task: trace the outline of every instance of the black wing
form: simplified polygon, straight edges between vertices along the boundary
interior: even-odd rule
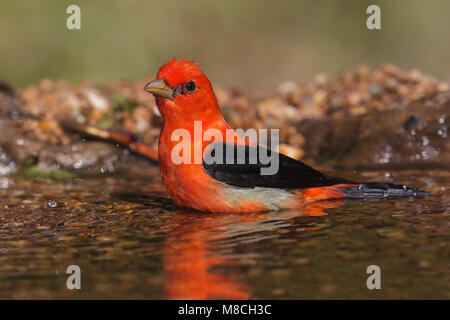
[[[355,183],[344,179],[330,177],[312,168],[301,162],[279,153],[260,147],[236,146],[231,144],[221,143],[212,143],[209,150],[203,160],[203,167],[212,178],[230,185],[243,188],[264,187],[291,189],[298,189],[333,185],[343,183]],[[262,174],[263,167],[267,171],[272,165],[272,171],[276,169],[275,159],[278,159],[278,170],[272,174]],[[267,159],[273,159],[268,163]]]

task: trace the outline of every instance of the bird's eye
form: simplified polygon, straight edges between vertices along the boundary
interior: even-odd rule
[[[185,84],[184,89],[187,92],[191,92],[195,90],[196,89],[196,85],[194,81],[190,81]]]

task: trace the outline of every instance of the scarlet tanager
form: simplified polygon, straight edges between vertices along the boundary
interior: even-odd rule
[[[382,183],[360,183],[326,175],[301,162],[274,151],[267,150],[232,131],[222,114],[210,82],[198,65],[189,61],[172,59],[161,67],[155,80],[146,85],[145,90],[154,95],[163,121],[158,147],[158,160],[163,181],[176,205],[207,212],[255,212],[303,207],[309,203],[322,200],[351,198],[355,199],[382,198],[417,195],[426,193],[405,186]],[[267,168],[267,163],[263,163],[260,158],[260,151],[269,152],[272,159],[277,159],[277,171],[272,174],[262,174],[262,169]],[[215,132],[214,139],[207,139],[202,135],[195,132],[200,123],[202,132]],[[252,153],[257,155],[256,162],[251,160]],[[232,153],[231,161],[227,161],[227,154]],[[186,147],[181,151],[180,144]],[[217,161],[217,155],[222,158]]]

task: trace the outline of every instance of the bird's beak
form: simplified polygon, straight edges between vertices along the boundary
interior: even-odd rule
[[[173,99],[173,94],[174,90],[168,85],[164,79],[156,79],[147,84],[144,89],[148,92],[152,94],[156,97],[165,97],[163,98]]]

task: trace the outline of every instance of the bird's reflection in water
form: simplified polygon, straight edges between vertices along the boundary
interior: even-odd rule
[[[301,209],[268,213],[240,214],[211,214],[179,210],[172,215],[168,222],[163,251],[163,260],[166,277],[165,289],[168,299],[248,299],[252,296],[245,286],[238,283],[235,275],[229,273],[225,274],[212,273],[212,268],[232,266],[238,263],[231,258],[219,253],[218,244],[220,239],[226,239],[251,232],[265,231],[279,227],[277,221],[283,220],[283,225],[289,224],[289,219],[299,216],[321,216],[326,215],[325,209],[337,207],[343,204],[343,200],[314,202]],[[310,231],[316,228],[309,228]]]

